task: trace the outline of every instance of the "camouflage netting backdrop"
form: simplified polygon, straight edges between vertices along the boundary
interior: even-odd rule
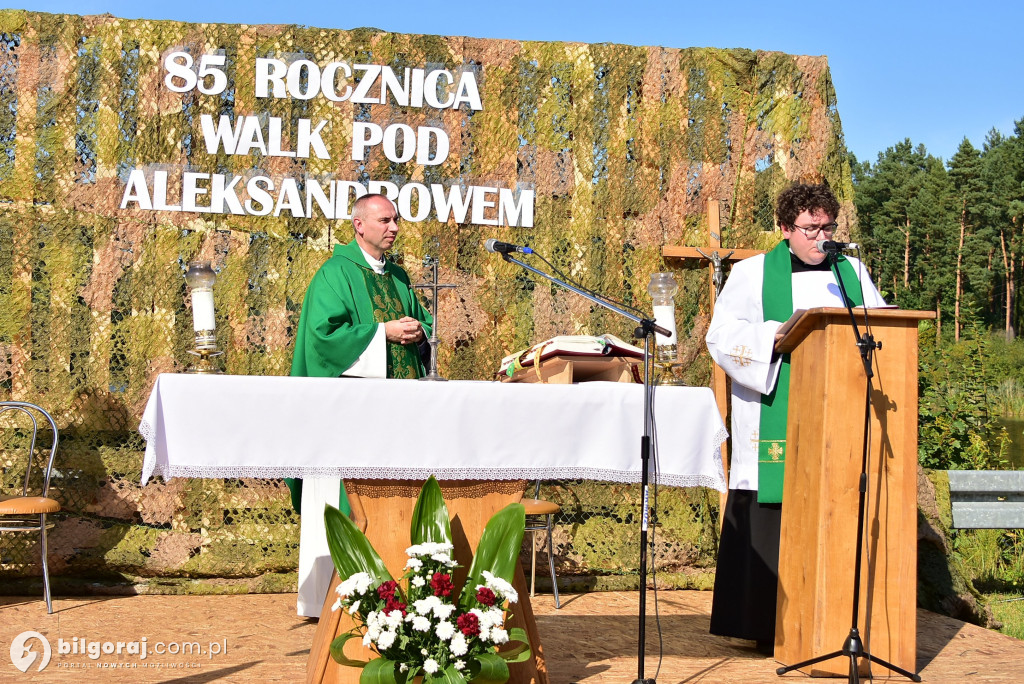
[[[405,208],[424,217],[405,221],[393,257],[422,281],[424,254],[439,256],[441,281],[459,285],[441,294],[439,371],[451,379],[491,378],[502,356],[556,334],[631,334],[632,326],[577,296],[534,278],[482,249],[487,237],[528,244],[584,286],[649,311],[649,274],[677,268],[680,353],[690,384],[708,384],[711,364],[701,347],[709,310],[707,269],[662,260],[663,245],[706,245],[708,202],[721,202],[724,246],[765,248],[777,243],[771,210],[774,195],[791,180],[828,181],[843,201],[843,219],[852,216],[850,175],[826,59],[766,52],[525,42],[278,26],[209,25],[0,11],[0,398],[33,401],[51,410],[62,432],[53,492],[65,507],[51,535],[51,570],[67,588],[77,580],[135,582],[142,591],[286,590],[294,586],[299,526],[282,481],[180,479],[139,487],[144,442],[135,429],[157,374],[184,370],[193,341],[190,299],[183,275],[191,259],[209,259],[219,274],[215,290],[217,335],[227,373],[287,375],[304,288],[336,242],[350,240],[351,226],[281,195],[273,213],[157,210],[180,203],[186,173],[294,180],[293,191],[302,195],[319,179],[429,186],[449,193],[489,187],[518,199],[519,219],[508,220],[509,206],[485,206],[438,221],[437,199],[421,193]],[[558,573],[589,578],[636,572],[638,487],[561,481],[541,491],[564,506],[556,531]],[[380,65],[404,81],[409,68],[473,76],[482,105],[442,108],[309,97],[312,70],[298,71],[286,97],[257,97],[252,68],[260,57],[281,63]],[[663,570],[685,574],[714,563],[717,492],[662,489],[656,550]],[[351,160],[354,133],[371,127],[443,130],[451,149],[440,165],[405,159],[412,147],[373,145],[363,159]],[[185,52],[201,72],[203,54],[224,56],[216,75],[198,81],[210,93],[169,88],[166,58]],[[232,155],[212,144],[204,119],[233,126],[255,116],[266,145]],[[36,540],[14,541],[0,538],[0,577],[38,575]],[[275,120],[282,131],[281,148],[294,151],[305,120],[330,155],[281,156],[270,149]],[[5,451],[3,485],[13,484],[13,451]],[[521,210],[532,191],[532,226]],[[436,136],[427,154],[441,157]]]

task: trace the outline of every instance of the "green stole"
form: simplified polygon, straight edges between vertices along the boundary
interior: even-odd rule
[[[770,394],[762,395],[758,439],[758,494],[757,499],[759,503],[781,503],[786,453],[786,438],[789,398],[790,354],[781,354],[781,365],[776,385]],[[788,241],[784,240],[775,248],[766,254],[762,282],[762,298],[763,320],[768,321],[786,321],[793,315],[792,264]],[[863,305],[859,280],[850,262],[840,254],[838,258],[838,271],[848,297],[855,306]]]

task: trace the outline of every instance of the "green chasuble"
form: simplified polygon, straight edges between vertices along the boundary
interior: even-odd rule
[[[789,398],[790,354],[783,354],[777,382],[772,392],[761,397],[758,454],[758,503],[778,503],[782,502],[784,469],[787,447],[786,440]],[[786,321],[794,314],[792,282],[793,274],[791,255],[788,241],[784,240],[765,256],[762,286],[762,308],[764,321]],[[863,305],[859,281],[853,267],[845,257],[838,256],[838,271],[848,297],[855,306]]]
[[[386,260],[383,274],[376,274],[367,263],[355,240],[345,245],[337,245],[332,256],[316,273],[306,292],[297,329],[291,371],[292,376],[321,377],[339,377],[356,362],[370,344],[380,323],[409,316],[422,322],[425,333],[429,338],[432,318],[416,297],[407,273],[400,267]],[[416,378],[426,374],[415,344],[403,345],[387,342],[387,378]],[[301,481],[288,479],[295,511],[300,511]],[[343,487],[338,508],[348,515],[349,509],[346,494]]]

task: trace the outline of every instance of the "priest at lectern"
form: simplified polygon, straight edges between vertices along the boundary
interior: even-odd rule
[[[780,327],[796,310],[845,306],[840,290],[817,241],[832,239],[840,206],[828,186],[797,184],[783,191],[777,199],[776,219],[785,239],[772,251],[736,263],[717,301],[705,341],[713,359],[731,377],[732,445],[729,490],[718,557],[710,629],[712,634],[755,641],[759,651],[770,654],[774,645],[783,476],[785,466],[787,410],[800,411],[803,397],[789,397],[789,357],[773,351]],[[863,264],[855,258],[839,256],[838,269],[847,293],[855,306],[886,306]]]

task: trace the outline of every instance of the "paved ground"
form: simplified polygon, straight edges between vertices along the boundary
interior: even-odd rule
[[[298,682],[304,679],[306,657],[316,623],[294,616],[294,594],[277,595],[87,597],[54,599],[55,614],[47,616],[42,599],[0,598],[0,682],[245,682]],[[633,592],[563,595],[563,609],[555,611],[551,597],[538,595],[533,602],[553,684],[629,683],[637,676],[636,617],[638,595]],[[687,682],[778,682],[775,662],[742,645],[708,635],[710,592],[662,591],[659,596],[664,657],[658,672],[658,630],[649,593],[648,643],[645,674],[663,684]],[[918,616],[918,668],[924,682],[1017,682],[1024,679],[1024,642],[921,610]],[[28,629],[45,635],[54,651],[46,670],[20,673],[7,657],[12,639]],[[125,642],[121,655],[99,653],[95,660],[87,655],[91,644]],[[147,658],[127,653],[129,643],[146,637]],[[198,642],[203,654],[172,653],[180,642]],[[783,678],[788,681],[809,679],[797,672]],[[30,639],[27,645],[40,652],[40,642]],[[59,639],[70,653],[59,653]]]

